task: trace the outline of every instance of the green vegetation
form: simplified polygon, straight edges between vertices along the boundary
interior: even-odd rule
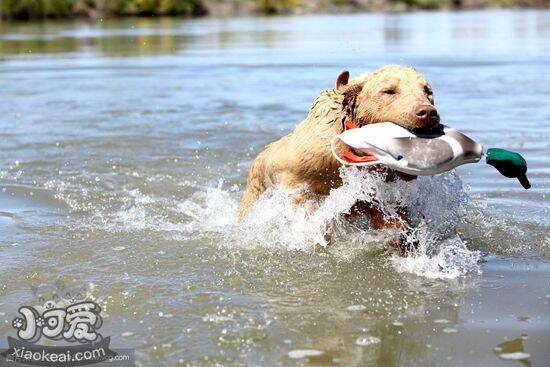
[[[199,0],[102,0],[87,1],[90,3],[103,3],[101,8],[105,13],[115,15],[201,15],[206,14],[206,10],[204,6],[203,1]]]
[[[203,0],[0,0],[0,17],[7,19],[22,19],[79,16],[120,16],[143,15],[201,15],[206,14],[206,9]]]
[[[452,5],[451,1],[433,0],[394,0],[394,2],[401,3],[405,4],[408,8],[429,9],[436,9],[444,7],[448,7]]]
[[[270,14],[289,13],[297,9],[310,9],[314,8],[318,11],[340,7],[346,11],[404,9],[434,9],[454,7],[470,7],[505,6],[527,7],[531,6],[542,7],[550,7],[550,0],[375,0],[231,0],[0,0],[0,19],[62,18],[80,16],[92,17],[115,16],[152,16],[175,15],[192,16],[205,15],[217,7],[225,5],[244,5],[242,9],[250,9],[254,12],[262,14]]]
[[[31,18],[56,17],[64,17],[68,16],[72,13],[75,0],[0,0],[0,14],[2,18],[16,18],[20,19]]]
[[[262,11],[266,14],[276,14],[290,11],[292,9],[300,6],[300,0],[261,0],[259,5]]]

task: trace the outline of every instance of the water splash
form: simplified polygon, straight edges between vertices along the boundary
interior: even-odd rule
[[[460,180],[454,172],[432,177],[421,177],[410,182],[398,181],[388,183],[384,174],[358,170],[354,168],[343,168],[341,173],[343,180],[343,186],[333,190],[324,201],[310,203],[318,209],[309,215],[295,211],[287,190],[274,189],[259,200],[243,224],[243,243],[278,244],[294,250],[312,250],[317,245],[327,246],[327,232],[331,233],[331,245],[329,251],[341,256],[349,256],[360,251],[379,249],[388,239],[403,235],[407,242],[418,244],[418,251],[413,255],[405,258],[395,254],[390,258],[397,270],[434,278],[453,278],[471,272],[479,272],[480,253],[468,249],[464,240],[455,232],[473,206]],[[405,230],[394,234],[384,231],[373,231],[365,223],[349,224],[344,218],[357,200],[369,202],[381,209],[386,219],[401,220],[397,213],[405,206],[409,210],[413,227],[403,223]]]
[[[292,200],[293,191],[279,187],[271,188],[258,200],[242,223],[237,223],[238,205],[242,193],[236,185],[225,189],[223,179],[215,186],[203,187],[195,186],[184,201],[173,195],[145,193],[143,189],[129,188],[119,195],[120,199],[107,208],[101,205],[92,211],[92,220],[82,225],[113,232],[140,231],[158,236],[180,240],[206,240],[231,248],[281,248],[285,250],[314,252],[320,249],[342,261],[351,261],[358,253],[386,250],[388,240],[401,236],[408,242],[418,244],[418,251],[413,255],[405,258],[391,252],[389,258],[396,270],[433,278],[454,278],[472,272],[479,272],[480,253],[467,247],[466,241],[461,238],[460,229],[469,225],[466,219],[474,207],[457,175],[453,172],[432,177],[422,177],[409,182],[400,181],[386,182],[385,173],[375,173],[348,167],[341,170],[343,185],[332,190],[329,196],[321,200],[306,203],[307,210],[297,209]],[[379,207],[386,219],[400,220],[398,214],[404,206],[409,209],[412,226],[403,223],[404,230],[373,230],[368,219],[363,217],[350,223],[346,216],[358,199]]]

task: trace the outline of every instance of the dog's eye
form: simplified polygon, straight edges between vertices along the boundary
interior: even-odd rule
[[[387,90],[383,90],[383,92],[384,94],[393,95],[397,93],[395,89],[385,89]]]
[[[431,89],[427,86],[425,86],[424,89],[425,93],[429,96],[433,95],[433,93]]]

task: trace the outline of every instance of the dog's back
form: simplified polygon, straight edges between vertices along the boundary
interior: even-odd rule
[[[338,162],[331,156],[329,147],[332,138],[340,132],[340,126],[342,115],[342,105],[343,95],[334,89],[324,90],[314,102],[306,118],[296,127],[294,131],[275,142],[268,144],[253,162],[248,172],[247,187],[240,206],[240,218],[242,218],[262,193],[268,188],[274,185],[279,185],[294,189],[305,185],[313,194],[326,195],[334,184],[333,179],[338,180]]]

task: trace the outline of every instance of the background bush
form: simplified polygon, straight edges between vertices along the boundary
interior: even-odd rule
[[[7,19],[23,19],[57,17],[66,17],[78,15],[88,15],[97,14],[118,16],[139,15],[201,15],[207,13],[203,0],[0,0],[0,17]]]
[[[260,13],[267,14],[289,13],[294,9],[302,7],[307,8],[313,5],[330,4],[351,10],[372,9],[372,4],[387,4],[383,9],[394,9],[401,4],[401,10],[414,8],[423,9],[435,9],[454,6],[464,6],[470,8],[493,6],[550,7],[550,0],[383,0],[379,1],[365,0],[326,0],[322,1],[312,0],[0,0],[0,19],[22,19],[82,16],[94,17],[103,16],[165,15],[203,15],[208,13],[208,9],[223,4],[244,4]]]

